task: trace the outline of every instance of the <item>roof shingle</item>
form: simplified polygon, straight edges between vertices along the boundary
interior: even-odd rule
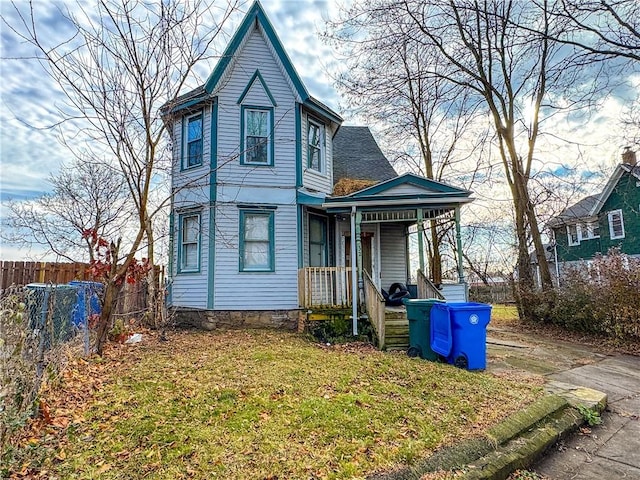
[[[340,180],[345,178],[380,182],[394,178],[398,175],[380,149],[368,126],[342,126],[334,137],[333,146],[333,177],[334,185]]]

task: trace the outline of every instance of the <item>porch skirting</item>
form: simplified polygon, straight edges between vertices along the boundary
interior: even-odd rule
[[[259,311],[217,311],[179,307],[172,309],[174,320],[174,325],[185,328],[194,328],[206,330],[214,330],[220,328],[271,328],[287,330],[298,330],[300,315],[304,316],[306,310],[281,310]]]

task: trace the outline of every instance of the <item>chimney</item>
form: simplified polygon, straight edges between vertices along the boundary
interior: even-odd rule
[[[634,166],[637,164],[636,154],[635,151],[631,150],[631,147],[627,146],[623,152],[622,155],[622,162],[629,165]]]

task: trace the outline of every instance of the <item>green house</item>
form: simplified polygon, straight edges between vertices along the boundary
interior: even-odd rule
[[[548,225],[553,232],[555,248],[553,252],[556,274],[561,280],[563,270],[569,265],[591,260],[596,254],[605,254],[613,247],[619,248],[622,252],[632,256],[640,256],[640,168],[637,164],[635,153],[627,148],[623,155],[623,163],[618,165],[601,193],[584,198],[566,209],[559,215],[549,221]]]

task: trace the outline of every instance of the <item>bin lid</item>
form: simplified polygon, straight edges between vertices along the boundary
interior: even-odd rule
[[[402,300],[405,305],[418,306],[428,306],[436,304],[443,304],[446,302],[443,300],[434,298],[424,299],[412,299],[406,298]]]
[[[430,329],[431,336],[430,345],[432,350],[440,355],[447,356],[450,354],[452,347],[452,335],[450,313],[448,304],[442,303],[437,303],[432,306],[430,313]]]

